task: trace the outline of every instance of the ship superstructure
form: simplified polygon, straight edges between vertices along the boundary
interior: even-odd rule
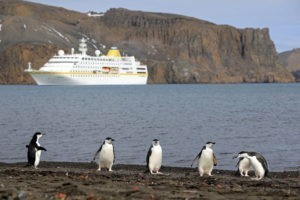
[[[24,71],[29,73],[38,85],[123,85],[142,84],[146,84],[148,76],[147,66],[143,65],[132,56],[121,56],[120,51],[115,47],[111,47],[106,56],[101,54],[99,50],[95,50],[95,56],[87,55],[87,46],[86,41],[83,37],[80,41],[78,54],[74,53],[74,49],[71,49],[71,54],[65,54],[63,50],[59,50],[57,55],[54,56],[38,70],[33,70],[30,63],[28,64],[28,68]]]

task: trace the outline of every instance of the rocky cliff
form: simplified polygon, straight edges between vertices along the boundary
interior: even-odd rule
[[[13,0],[1,0],[0,5],[0,41],[0,83],[4,84],[19,83],[34,83],[28,75],[23,73],[28,61],[33,62],[33,68],[39,68],[61,48],[67,50],[72,47],[77,49],[78,39],[84,37],[88,39],[90,54],[97,48],[106,53],[106,47],[117,46],[126,54],[135,56],[144,63],[148,65],[149,75],[149,83],[229,83],[252,82],[291,82],[295,79],[280,63],[273,43],[269,35],[268,29],[239,29],[225,25],[216,25],[206,21],[184,16],[158,13],[150,13],[138,11],[131,11],[124,9],[112,9],[108,11],[101,17],[91,17],[85,14],[60,8]]]
[[[283,66],[287,68],[294,76],[297,82],[300,82],[300,49],[294,49],[290,51],[283,52],[279,54],[279,58]]]

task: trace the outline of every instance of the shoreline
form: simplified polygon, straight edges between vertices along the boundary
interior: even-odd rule
[[[212,177],[205,176],[200,178],[197,168],[173,167],[163,166],[161,170],[164,174],[162,175],[153,175],[143,172],[147,169],[145,165],[134,165],[118,164],[113,166],[113,172],[104,171],[96,172],[97,166],[95,163],[68,162],[48,162],[42,161],[37,170],[30,167],[25,167],[26,162],[16,163],[0,163],[0,199],[7,199],[91,199],[188,199],[192,198],[211,199],[256,199],[260,198],[267,199],[298,199],[300,194],[300,178],[299,171],[270,172],[270,178],[266,177],[259,181],[252,180],[248,177],[241,177],[231,170],[213,170]],[[249,176],[255,175],[250,172]]]

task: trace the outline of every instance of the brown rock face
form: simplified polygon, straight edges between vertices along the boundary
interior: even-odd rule
[[[78,39],[84,36],[88,38],[89,46],[91,54],[95,49],[99,49],[104,53],[108,50],[104,47],[117,46],[127,54],[133,55],[144,63],[148,65],[149,75],[149,83],[229,83],[252,82],[293,82],[295,78],[280,63],[273,43],[269,36],[268,29],[237,29],[231,26],[217,25],[205,21],[183,16],[157,13],[147,13],[139,11],[131,11],[123,9],[112,9],[108,11],[101,17],[89,17],[85,14],[74,12],[59,8],[44,6],[38,4],[15,1],[4,1],[0,6],[2,29],[0,33],[0,53],[0,83],[32,83],[31,79],[22,73],[27,66],[27,61],[31,61],[34,67],[38,68],[60,48],[68,49],[72,47],[77,49]],[[18,57],[17,61],[14,57]]]
[[[297,82],[300,82],[300,49],[294,49],[290,51],[283,52],[279,54],[279,58],[284,67],[286,67],[294,76]]]
[[[0,84],[31,84],[33,83],[32,79],[29,75],[24,73],[24,69],[27,68],[28,62],[32,62],[33,68],[37,69],[37,66],[41,66],[50,59],[51,55],[53,55],[53,52],[57,51],[57,47],[52,45],[38,44],[19,44],[7,48],[1,52],[0,57]]]

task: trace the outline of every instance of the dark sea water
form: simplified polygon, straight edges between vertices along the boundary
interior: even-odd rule
[[[163,151],[163,165],[188,167],[207,141],[215,141],[214,151],[218,159],[217,169],[235,169],[236,160],[231,159],[235,154],[243,150],[262,152],[267,160],[271,171],[300,170],[300,84],[211,84],[201,85],[156,85],[132,86],[0,86],[0,162],[21,162],[26,161],[26,146],[35,132],[40,131],[47,134],[40,141],[41,145],[49,150],[42,153],[42,161],[61,161],[88,162],[92,160],[95,152],[106,137],[115,138],[116,164],[146,164],[145,159],[149,147],[153,138],[159,138]]]

